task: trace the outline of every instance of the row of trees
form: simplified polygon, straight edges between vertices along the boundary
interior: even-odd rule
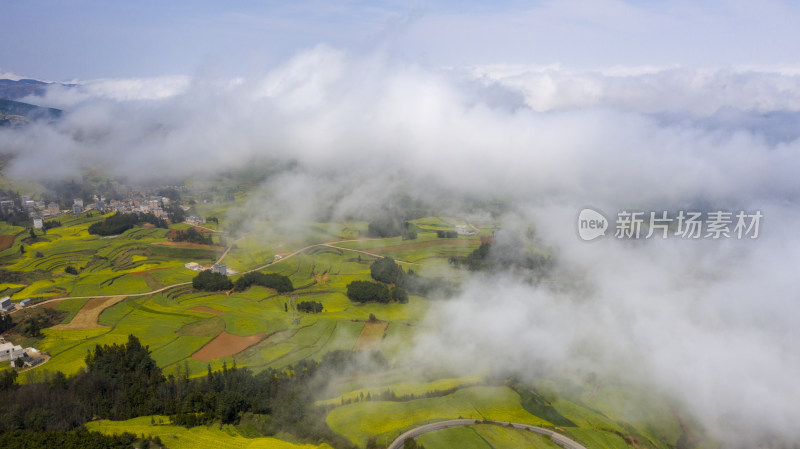
[[[149,213],[143,214],[122,214],[118,212],[99,222],[94,223],[89,226],[88,231],[91,234],[104,236],[121,234],[122,233],[138,224],[149,223],[161,228],[167,228],[168,224],[164,219],[157,217],[153,214]]]
[[[228,276],[213,272],[210,270],[205,270],[197,274],[191,283],[194,289],[208,291],[220,291],[233,289],[237,291],[243,291],[253,285],[257,285],[273,289],[280,293],[285,293],[294,291],[293,285],[290,279],[286,276],[274,273],[267,273],[255,272],[247,273],[237,279],[235,283],[231,281]]]
[[[381,283],[366,281],[354,281],[347,285],[347,297],[352,301],[360,303],[372,302],[385,303],[393,302],[408,303],[408,295],[406,291],[400,287],[394,286],[390,288],[386,285]]]
[[[128,431],[118,435],[107,435],[97,432],[89,432],[83,429],[66,432],[41,432],[17,431],[0,434],[0,448],[47,448],[70,449],[129,449],[133,447],[155,449],[164,447],[160,437],[141,439]]]
[[[213,243],[211,234],[203,233],[199,232],[193,227],[192,227],[184,231],[178,230],[172,235],[171,240],[178,242],[188,242],[192,243],[210,245]]]
[[[197,290],[210,291],[220,291],[231,290],[234,286],[233,282],[225,275],[207,270],[203,270],[199,274],[193,278],[192,283],[193,288]]]
[[[285,293],[294,291],[293,285],[290,279],[283,275],[272,273],[251,272],[245,274],[238,279],[237,280],[234,285],[235,290],[242,291],[253,285],[258,285],[276,290],[279,293]]]
[[[43,224],[43,229],[45,232],[50,229],[60,227],[62,226],[62,223],[58,220],[48,220],[50,221],[45,221]]]
[[[458,236],[457,232],[455,231],[448,231],[440,230],[438,231],[437,232],[437,237],[440,238],[457,238]]]
[[[316,301],[301,301],[297,306],[298,311],[306,313],[320,313],[323,309],[323,304]]]

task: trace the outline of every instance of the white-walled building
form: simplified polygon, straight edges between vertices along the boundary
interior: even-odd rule
[[[2,343],[0,346],[0,362],[8,361],[12,361],[17,359],[25,354],[25,352],[21,346],[10,343]]]

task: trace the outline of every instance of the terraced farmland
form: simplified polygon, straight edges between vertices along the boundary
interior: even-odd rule
[[[388,437],[390,442],[405,430],[419,424],[448,419],[455,417],[509,421],[535,425],[551,425],[547,421],[530,414],[521,407],[517,394],[505,387],[468,387],[446,396],[421,399],[404,402],[378,401],[366,401],[336,407],[328,415],[327,420],[329,427],[363,447],[370,437]]]
[[[53,356],[48,363],[28,373],[22,381],[41,379],[45,371],[77,372],[84,367],[84,356],[97,344],[125,343],[129,334],[136,334],[168,376],[188,367],[190,377],[205,376],[209,366],[214,370],[235,364],[257,372],[270,368],[281,369],[305,360],[320,360],[331,351],[378,351],[385,357],[387,369],[374,373],[362,373],[335,379],[315,404],[326,408],[325,421],[332,430],[363,448],[370,441],[390,441],[406,429],[424,423],[457,418],[488,419],[550,426],[547,416],[556,416],[577,427],[563,426],[565,432],[590,447],[622,449],[630,441],[651,449],[669,449],[683,430],[669,411],[660,410],[647,421],[660,423],[631,427],[620,423],[635,421],[635,417],[613,415],[616,390],[598,387],[570,398],[553,393],[564,389],[552,382],[536,385],[549,399],[547,415],[521,399],[520,395],[504,384],[486,383],[482,373],[454,378],[452,373],[417,373],[394,363],[403,358],[431,304],[430,299],[411,295],[407,304],[352,303],[345,294],[349,282],[371,280],[370,264],[379,257],[391,256],[405,269],[459,283],[471,275],[448,264],[449,257],[469,255],[481,242],[478,235],[438,238],[435,231],[450,229],[463,221],[435,216],[412,221],[419,233],[417,239],[356,239],[367,223],[310,223],[306,233],[294,234],[286,230],[237,237],[223,260],[230,268],[244,272],[255,269],[288,276],[295,289],[284,294],[257,285],[242,291],[220,292],[194,291],[190,283],[196,272],[184,268],[185,262],[213,263],[224,253],[221,247],[165,245],[166,229],[137,227],[110,239],[89,235],[86,228],[101,217],[81,218],[66,221],[29,245],[26,254],[18,254],[18,245],[26,236],[22,228],[0,227],[7,248],[3,260],[7,269],[26,273],[25,282],[3,286],[18,300],[25,297],[65,298],[47,305],[68,314],[60,324],[44,330],[40,348]],[[131,432],[160,437],[169,448],[199,447],[232,448],[328,448],[324,446],[299,445],[272,438],[249,438],[233,426],[188,429],[170,425],[151,425],[149,417],[120,422],[91,422],[87,428],[107,433]],[[418,441],[430,449],[454,447],[477,448],[556,447],[544,436],[487,424],[423,434]],[[317,301],[324,307],[320,313],[301,313],[296,306],[300,301]],[[66,267],[76,267],[78,275],[66,274]]]

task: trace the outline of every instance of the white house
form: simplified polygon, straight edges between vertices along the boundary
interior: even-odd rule
[[[17,359],[25,354],[25,352],[21,346],[10,343],[2,343],[0,346],[0,362],[8,361],[12,361]]]
[[[199,264],[195,262],[190,262],[185,264],[185,268],[195,271],[202,271],[202,266]]]
[[[21,307],[25,307],[29,305],[31,301],[31,299],[29,298],[25,298],[19,302],[19,304]]]
[[[43,219],[40,217],[34,217],[33,220],[33,225],[35,229],[42,229],[43,227]]]
[[[83,200],[79,198],[77,198],[73,200],[73,204],[72,209],[73,213],[77,215],[84,211],[84,207]]]
[[[11,310],[14,308],[14,304],[11,301],[9,296],[0,299],[0,312],[6,312]]]
[[[223,275],[227,275],[227,269],[226,264],[214,264],[211,269],[212,272],[217,273]]]

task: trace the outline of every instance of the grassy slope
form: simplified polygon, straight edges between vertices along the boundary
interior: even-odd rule
[[[473,448],[480,449],[518,449],[522,448],[531,449],[556,449],[561,447],[550,441],[548,437],[540,435],[530,431],[510,428],[496,425],[482,424],[468,427],[460,427],[424,434],[417,439],[418,443],[423,445],[427,449]]]
[[[327,418],[328,425],[334,430],[363,447],[369,437],[387,435],[393,438],[400,434],[405,429],[428,422],[450,419],[457,417],[509,421],[538,425],[550,425],[547,422],[526,412],[519,403],[519,396],[508,387],[469,387],[443,397],[421,399],[405,402],[376,401],[355,403],[338,407],[331,411]]]
[[[224,426],[196,427],[188,429],[180,426],[164,425],[151,425],[151,419],[169,422],[168,417],[142,417],[124,421],[97,421],[86,424],[87,430],[110,434],[119,434],[125,432],[130,432],[137,435],[158,436],[168,449],[330,449],[328,445],[324,444],[320,446],[305,444],[295,444],[269,437],[253,438],[246,438],[239,433],[235,427],[228,425]]]

